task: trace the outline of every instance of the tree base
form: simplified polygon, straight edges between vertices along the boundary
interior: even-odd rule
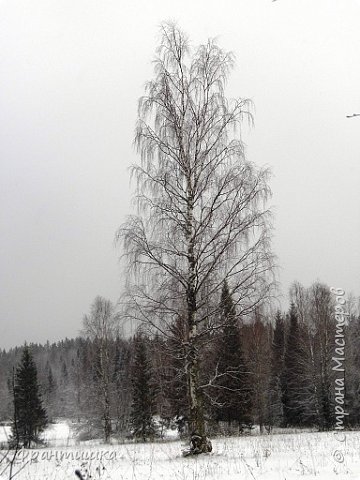
[[[184,457],[185,456],[196,455],[204,453],[210,453],[212,450],[212,444],[209,438],[195,434],[194,433],[191,437],[190,442],[190,448],[182,452]]]

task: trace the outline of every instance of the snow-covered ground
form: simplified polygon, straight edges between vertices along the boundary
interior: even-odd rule
[[[63,421],[55,424],[50,424],[42,436],[43,439],[48,445],[61,447],[75,444],[73,432],[71,427],[71,423]],[[11,432],[11,426],[4,426],[0,425],[0,445],[5,444],[8,440],[10,436]]]
[[[15,470],[21,470],[15,478],[19,480],[53,480],[76,479],[74,472],[77,468],[91,475],[91,479],[114,480],[237,480],[291,480],[300,478],[321,480],[340,479],[360,479],[360,432],[346,432],[342,437],[331,432],[321,433],[299,433],[212,439],[214,451],[210,454],[185,458],[181,456],[181,451],[185,446],[181,441],[174,441],[143,444],[131,444],[106,446],[102,444],[94,445],[75,445],[59,447],[61,440],[65,446],[71,439],[71,428],[63,423],[51,428],[47,434],[48,442],[53,445],[46,448],[19,452]],[[5,465],[2,461],[0,472]],[[2,478],[7,478],[5,473]]]
[[[5,444],[8,440],[10,435],[11,429],[9,426],[6,426],[0,425],[0,445]]]

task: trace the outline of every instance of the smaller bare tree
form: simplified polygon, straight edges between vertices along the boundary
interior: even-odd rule
[[[111,341],[116,337],[116,320],[112,303],[108,300],[98,295],[92,304],[90,314],[84,316],[83,323],[83,334],[94,342],[96,349],[96,371],[99,381],[101,403],[104,434],[104,439],[107,444],[110,440],[111,428],[110,401],[110,397]]]

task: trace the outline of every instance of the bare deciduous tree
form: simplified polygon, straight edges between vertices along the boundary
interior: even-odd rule
[[[102,412],[104,433],[104,439],[106,443],[110,441],[111,427],[110,404],[110,370],[111,366],[110,355],[110,341],[115,338],[116,330],[116,322],[114,314],[114,309],[110,301],[98,295],[92,304],[90,314],[84,316],[83,323],[83,334],[93,340],[97,348],[97,356],[96,361],[101,397]]]
[[[304,383],[307,387],[304,391],[303,400],[305,413],[308,423],[317,423],[321,430],[327,430],[331,428],[334,422],[333,409],[333,396],[334,375],[332,358],[334,354],[335,333],[334,304],[328,285],[315,281],[309,288],[304,288],[298,281],[291,286],[290,295],[294,302],[300,321],[302,345],[304,354],[302,360],[305,374]]]
[[[248,314],[268,296],[273,286],[273,278],[269,276],[273,265],[273,257],[270,251],[270,212],[265,206],[270,194],[268,183],[269,173],[268,169],[259,169],[245,159],[240,127],[244,118],[252,124],[251,101],[247,99],[228,100],[224,93],[226,81],[233,64],[233,55],[222,50],[211,40],[192,51],[184,33],[172,24],[164,24],[161,29],[162,37],[154,64],[156,77],[146,85],[146,95],[140,99],[135,144],[141,156],[141,162],[133,166],[132,172],[137,183],[138,214],[129,217],[119,230],[117,235],[129,260],[128,304],[132,309],[129,315],[156,328],[166,335],[170,325],[182,314],[186,319],[186,351],[185,368],[189,395],[190,429],[204,439],[203,446],[206,451],[204,415],[199,381],[200,355],[203,339],[212,327],[219,307],[220,292],[225,278],[228,282],[240,316]]]

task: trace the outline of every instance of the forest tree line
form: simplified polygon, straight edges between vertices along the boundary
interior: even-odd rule
[[[291,289],[291,306],[288,312],[271,314],[257,310],[246,319],[239,316],[228,285],[224,283],[219,301],[221,316],[210,331],[206,331],[201,359],[201,398],[208,431],[212,433],[237,433],[256,424],[263,431],[269,431],[274,427],[314,427],[320,430],[328,430],[334,428],[334,392],[335,320],[334,299],[327,285],[317,282],[307,289],[296,282]],[[185,377],[184,326],[180,320],[171,327],[171,334],[164,336],[140,330],[132,337],[120,337],[116,327],[120,320],[109,300],[97,296],[84,322],[83,336],[46,345],[30,344],[30,350],[36,363],[43,404],[50,422],[63,417],[82,425],[82,439],[102,435],[107,442],[110,435],[135,436],[144,439],[159,434],[159,426],[177,425],[180,432],[186,433],[189,418],[188,385]],[[344,330],[346,348],[345,363],[345,409],[349,414],[346,420],[348,427],[358,427],[360,423],[359,393],[360,385],[360,315],[353,300],[347,304],[350,313],[349,321]],[[23,347],[0,352],[0,419],[5,422],[13,419],[11,373],[19,362]]]

